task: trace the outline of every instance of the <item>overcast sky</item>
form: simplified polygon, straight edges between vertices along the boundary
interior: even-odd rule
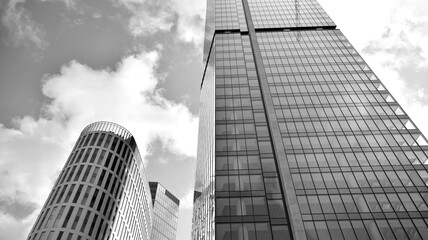
[[[202,74],[202,46],[205,6],[205,0],[1,0],[0,5],[1,22],[0,27],[0,239],[5,240],[25,239],[81,130],[90,122],[102,120],[113,121],[129,129],[135,137],[141,153],[146,163],[146,171],[150,180],[159,181],[181,200],[178,240],[190,239],[199,103],[199,86]],[[424,133],[428,132],[428,2],[424,0],[318,0],[345,34]]]

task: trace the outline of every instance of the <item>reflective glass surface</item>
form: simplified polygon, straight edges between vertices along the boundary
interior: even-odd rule
[[[201,87],[201,112],[195,194],[193,239],[411,239],[425,239],[428,234],[428,142],[366,63],[315,0],[270,0],[208,1],[206,37],[204,59],[208,59]]]
[[[427,226],[424,218],[428,217],[427,158],[427,145],[425,139],[371,70],[339,30],[284,32],[265,32],[257,34],[270,91],[279,125],[283,143],[291,172],[307,235],[314,239],[335,239],[354,236],[351,230],[344,230],[341,225],[347,226],[355,231],[355,225],[372,239],[390,238],[403,239],[419,239],[424,237]],[[403,221],[410,228],[419,230],[410,233],[406,231]]]

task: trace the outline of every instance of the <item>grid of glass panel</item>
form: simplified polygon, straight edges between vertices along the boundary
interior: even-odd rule
[[[75,240],[94,239],[123,239],[130,238],[149,239],[151,223],[151,207],[148,183],[145,178],[144,169],[141,169],[142,163],[134,139],[130,133],[122,127],[113,123],[100,122],[91,124],[83,130],[56,183],[28,237],[29,240],[59,239]]]
[[[176,234],[178,221],[179,207],[179,200],[168,191],[160,184],[156,182],[149,182],[151,191],[153,206],[153,223],[152,227],[151,240],[176,240]]]
[[[268,75],[269,86],[280,128],[282,138],[293,180],[308,239],[426,239],[428,232],[427,222],[428,218],[428,164],[427,157],[428,149],[426,140],[378,79],[339,30],[325,30],[321,31],[279,32],[257,33],[265,70]]]
[[[216,239],[222,240],[239,238],[256,239],[288,239],[289,232],[281,187],[279,181],[269,134],[252,52],[248,35],[234,34],[220,34],[216,36],[215,49],[215,139],[215,196],[216,201],[215,205]]]
[[[335,26],[334,22],[329,17],[318,3],[317,1],[313,0],[248,0],[249,5],[254,26],[256,29],[261,28],[279,28],[302,27],[331,26]]]
[[[240,0],[216,0],[215,3],[215,28],[218,29],[239,29],[239,21],[237,9],[237,6],[241,5],[242,7],[242,1]]]
[[[245,17],[243,9],[242,0],[207,0],[207,9],[205,30],[204,51],[204,63],[206,63],[211,46],[215,31],[229,31],[233,30],[248,31]]]
[[[211,32],[210,38],[214,34],[215,43],[209,42],[211,54],[202,88],[201,101],[201,112],[206,112],[209,105],[210,114],[201,115],[200,140],[198,159],[197,186],[204,185],[203,191],[195,190],[194,239],[205,239],[201,229],[208,229],[210,239],[275,239],[275,228],[288,230],[287,219],[284,212],[282,224],[277,223],[269,204],[274,200],[284,203],[279,193],[271,194],[268,190],[272,178],[281,191],[276,163],[291,177],[300,210],[292,211],[302,216],[304,229],[307,239],[427,239],[428,233],[428,145],[427,141],[379,80],[339,30],[334,30],[335,24],[315,0],[243,0],[247,16],[242,13],[242,20],[251,15],[255,29],[249,29],[254,47],[250,45],[247,30],[240,29],[241,33],[232,34],[226,31]],[[221,30],[236,30],[237,20],[236,7],[241,4],[229,2],[220,5],[214,10],[225,13],[213,16]],[[268,126],[280,131],[274,133],[276,146],[285,151],[286,162],[277,162],[274,157]],[[257,77],[263,77],[267,74],[268,89],[263,88],[264,99],[269,101],[263,103]],[[267,125],[264,107],[275,112],[274,120]],[[215,117],[215,144],[211,143],[213,122],[208,117]],[[253,56],[257,56],[257,61],[263,62],[263,67],[255,67]],[[286,33],[280,29],[302,27]],[[213,7],[208,4],[207,17]],[[210,155],[215,146],[215,159]],[[207,102],[214,100],[215,93],[215,106]],[[215,192],[215,204],[211,202]],[[293,229],[298,236],[299,230]]]

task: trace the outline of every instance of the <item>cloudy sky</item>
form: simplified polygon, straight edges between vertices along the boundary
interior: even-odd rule
[[[149,179],[159,181],[181,200],[178,240],[190,239],[192,197],[194,178],[199,103],[199,85],[202,74],[202,46],[205,5],[205,0],[1,0],[0,8],[0,239],[5,240],[25,239],[71,149],[81,130],[89,123],[100,120],[114,121],[129,129],[137,139],[141,154],[144,158]],[[318,0],[385,84],[423,132],[428,133],[428,16],[428,2],[424,0],[405,1],[401,0]]]

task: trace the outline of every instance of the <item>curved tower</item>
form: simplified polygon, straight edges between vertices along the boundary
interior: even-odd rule
[[[89,125],[83,130],[74,147],[29,235],[28,240],[62,239],[71,240],[130,239],[149,239],[151,234],[152,217],[152,208],[150,190],[141,158],[134,138],[128,130],[114,123],[108,122],[96,122]]]

